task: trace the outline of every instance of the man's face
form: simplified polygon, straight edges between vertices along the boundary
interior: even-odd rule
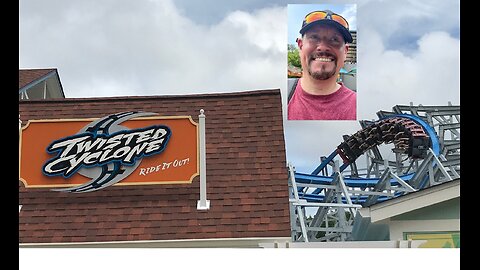
[[[337,75],[344,63],[348,51],[348,47],[345,43],[343,37],[335,27],[327,25],[315,25],[308,30],[298,42],[300,50],[300,57],[303,70],[308,72],[311,77],[318,80],[325,80]]]

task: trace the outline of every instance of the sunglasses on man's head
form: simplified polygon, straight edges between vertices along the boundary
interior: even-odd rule
[[[329,19],[337,22],[343,26],[347,29],[349,29],[349,25],[345,18],[337,14],[323,11],[313,11],[305,16],[304,22],[303,26],[304,25],[320,20]]]

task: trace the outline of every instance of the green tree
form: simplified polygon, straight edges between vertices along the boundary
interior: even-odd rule
[[[288,44],[288,65],[290,66],[294,66],[300,68],[301,68],[301,64],[299,55],[299,51],[297,47],[296,46],[292,44]]]

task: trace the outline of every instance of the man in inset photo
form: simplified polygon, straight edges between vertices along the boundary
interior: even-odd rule
[[[344,67],[348,56],[349,46],[354,41],[347,19],[329,9],[311,11],[305,15],[299,32],[300,36],[296,40],[298,47],[298,55],[301,68],[296,72],[301,74],[297,76],[289,76],[288,91],[288,120],[356,120],[357,104],[357,91],[347,86],[342,79],[347,77],[349,73]],[[350,74],[356,72],[356,68],[352,68]]]

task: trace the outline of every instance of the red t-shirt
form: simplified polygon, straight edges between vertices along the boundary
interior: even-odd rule
[[[334,93],[327,95],[315,95],[305,92],[301,86],[301,80],[299,80],[293,95],[288,105],[288,120],[356,120],[356,93],[341,83],[341,87]]]

